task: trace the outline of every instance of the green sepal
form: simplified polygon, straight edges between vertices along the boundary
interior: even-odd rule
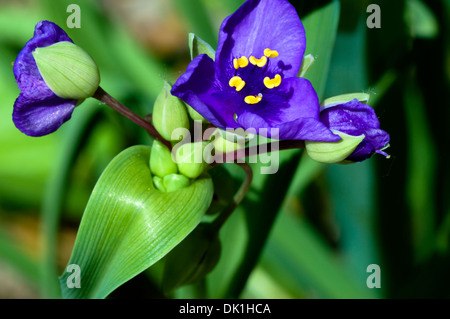
[[[163,179],[161,177],[157,176],[153,176],[153,183],[157,190],[158,189],[160,191],[165,192],[167,191],[163,183]]]
[[[215,60],[215,50],[205,41],[193,33],[189,33],[189,44],[191,59],[192,60],[197,56],[201,54],[206,54],[213,60]]]
[[[332,163],[338,163],[344,161],[356,148],[364,139],[365,135],[356,136],[352,136],[338,131],[332,130],[333,132],[341,137],[341,140],[337,142],[321,142],[305,141],[305,147],[308,155],[312,159],[318,162],[331,164]]]
[[[326,99],[321,103],[321,107],[325,108],[349,102],[355,99],[357,99],[359,102],[367,104],[368,103],[370,98],[370,94],[366,93],[351,93],[349,94],[345,94],[332,97]]]
[[[97,65],[86,51],[71,42],[63,41],[49,46],[36,48],[32,53],[40,73],[48,87],[58,96],[66,99],[83,100],[93,95],[97,89],[100,83],[100,75]]]
[[[176,151],[176,159],[175,161],[177,164],[179,172],[189,178],[194,179],[201,175],[208,165],[204,158],[204,150],[207,144],[206,142],[197,142],[193,143],[187,143],[180,146]]]
[[[172,174],[164,176],[163,180],[163,184],[166,191],[167,192],[173,192],[186,187],[190,185],[190,181],[186,176],[179,174]]]

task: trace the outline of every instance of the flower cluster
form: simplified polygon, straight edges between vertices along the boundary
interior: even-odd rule
[[[318,97],[311,83],[306,79],[298,76],[306,47],[305,30],[294,7],[287,0],[248,0],[234,13],[224,20],[220,28],[218,48],[213,59],[206,54],[200,54],[191,61],[185,73],[181,75],[171,89],[171,94],[185,102],[205,119],[218,128],[223,129],[265,130],[267,136],[283,140],[301,140],[328,143],[339,143],[344,135],[363,136],[362,140],[351,144],[352,152],[346,159],[350,161],[362,161],[376,152],[388,156],[382,150],[389,144],[389,135],[381,129],[377,116],[371,107],[355,100],[320,109]],[[76,105],[96,92],[100,80],[97,67],[90,57],[73,44],[65,32],[52,22],[44,21],[37,24],[34,36],[25,46],[16,59],[14,66],[14,74],[21,92],[14,105],[13,120],[18,129],[30,136],[42,136],[53,132],[69,119]],[[276,129],[277,135],[272,137],[272,129]],[[331,149],[327,143],[326,150]]]
[[[390,138],[386,132],[379,130],[379,123],[373,111],[369,106],[363,107],[350,103],[325,110],[321,113],[317,95],[309,80],[298,77],[306,45],[306,41],[304,29],[294,7],[285,0],[248,0],[233,14],[222,23],[219,35],[219,42],[214,61],[206,54],[199,55],[190,63],[186,71],[173,86],[172,94],[183,100],[214,125],[223,129],[241,127],[245,129],[278,128],[280,140],[301,140],[327,142],[337,142],[342,139],[331,130],[340,130],[351,135],[355,134],[368,133],[365,139],[349,159],[357,161],[367,158],[375,151],[386,146]],[[357,108],[365,109],[364,116]],[[378,129],[375,134],[370,128]]]

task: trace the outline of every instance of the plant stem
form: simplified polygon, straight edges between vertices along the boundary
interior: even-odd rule
[[[171,150],[171,144],[163,138],[152,124],[141,117],[123,105],[106,92],[100,87],[99,87],[93,96],[95,98],[101,102],[109,106],[132,121],[146,130],[149,134],[149,135],[158,140],[165,145]]]
[[[245,171],[245,176],[244,180],[239,189],[234,196],[232,201],[222,212],[211,224],[211,229],[212,233],[217,233],[221,228],[228,218],[244,199],[251,185],[253,177],[253,173],[251,167],[246,163],[235,163],[239,166]]]
[[[253,155],[257,155],[271,152],[273,143],[265,143],[267,144],[258,145],[250,147],[247,147],[243,150],[238,150],[226,153],[223,153],[221,161],[217,162],[211,164],[211,166],[215,166],[219,165],[223,163],[228,163],[237,161],[239,159]],[[305,148],[304,140],[283,140],[278,142],[278,147],[273,151],[279,151],[283,150]],[[227,161],[227,159],[232,159],[232,161]]]

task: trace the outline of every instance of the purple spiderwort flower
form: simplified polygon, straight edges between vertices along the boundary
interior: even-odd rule
[[[383,155],[389,157],[383,150],[389,143],[390,137],[388,133],[380,129],[380,124],[373,108],[354,99],[354,100],[341,104],[323,108],[320,113],[320,121],[325,124],[328,128],[342,132],[346,134],[354,136],[365,135],[364,139],[346,159],[353,162],[359,162],[371,157],[375,152]]]
[[[319,102],[316,92],[308,80],[297,77],[306,47],[305,31],[294,7],[287,0],[248,0],[233,14],[224,20],[220,29],[219,42],[214,61],[205,54],[197,56],[189,65],[186,71],[173,86],[171,93],[183,100],[214,125],[220,128],[268,129],[270,138],[270,128],[279,128],[279,139],[290,139],[331,142],[339,141],[340,137],[334,134],[319,121]]]
[[[13,69],[16,81],[21,92],[14,104],[13,116],[13,120],[17,128],[25,134],[31,136],[41,136],[49,134],[55,131],[65,122],[71,118],[71,115],[78,101],[73,99],[65,99],[57,96],[46,84],[39,71],[32,53],[36,48],[45,47],[64,41],[73,42],[65,32],[60,27],[53,23],[48,21],[41,21],[36,25],[34,35],[26,44],[17,57]]]

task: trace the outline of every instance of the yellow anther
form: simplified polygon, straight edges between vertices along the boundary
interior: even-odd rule
[[[245,85],[245,81],[244,81],[238,76],[233,76],[229,81],[230,88],[231,87],[236,87],[236,91],[240,91]]]
[[[262,99],[262,94],[258,94],[257,96],[249,96],[245,97],[244,101],[248,104],[255,104],[259,103]]]
[[[268,48],[264,50],[264,55],[268,57],[269,58],[274,58],[279,56],[279,53],[276,51],[272,50]]]
[[[259,59],[258,59],[253,56],[251,56],[249,60],[250,60],[250,63],[254,64],[252,65],[257,65],[259,67],[264,67],[266,65],[267,61],[267,57],[265,56],[263,56]]]
[[[234,59],[233,62],[234,67],[237,71],[237,69],[246,67],[249,63],[249,61],[247,57],[243,56],[242,57],[238,59]]]
[[[275,87],[278,87],[281,83],[281,77],[278,73],[273,80],[268,77],[265,77],[264,80],[264,84],[267,88],[271,89]]]

